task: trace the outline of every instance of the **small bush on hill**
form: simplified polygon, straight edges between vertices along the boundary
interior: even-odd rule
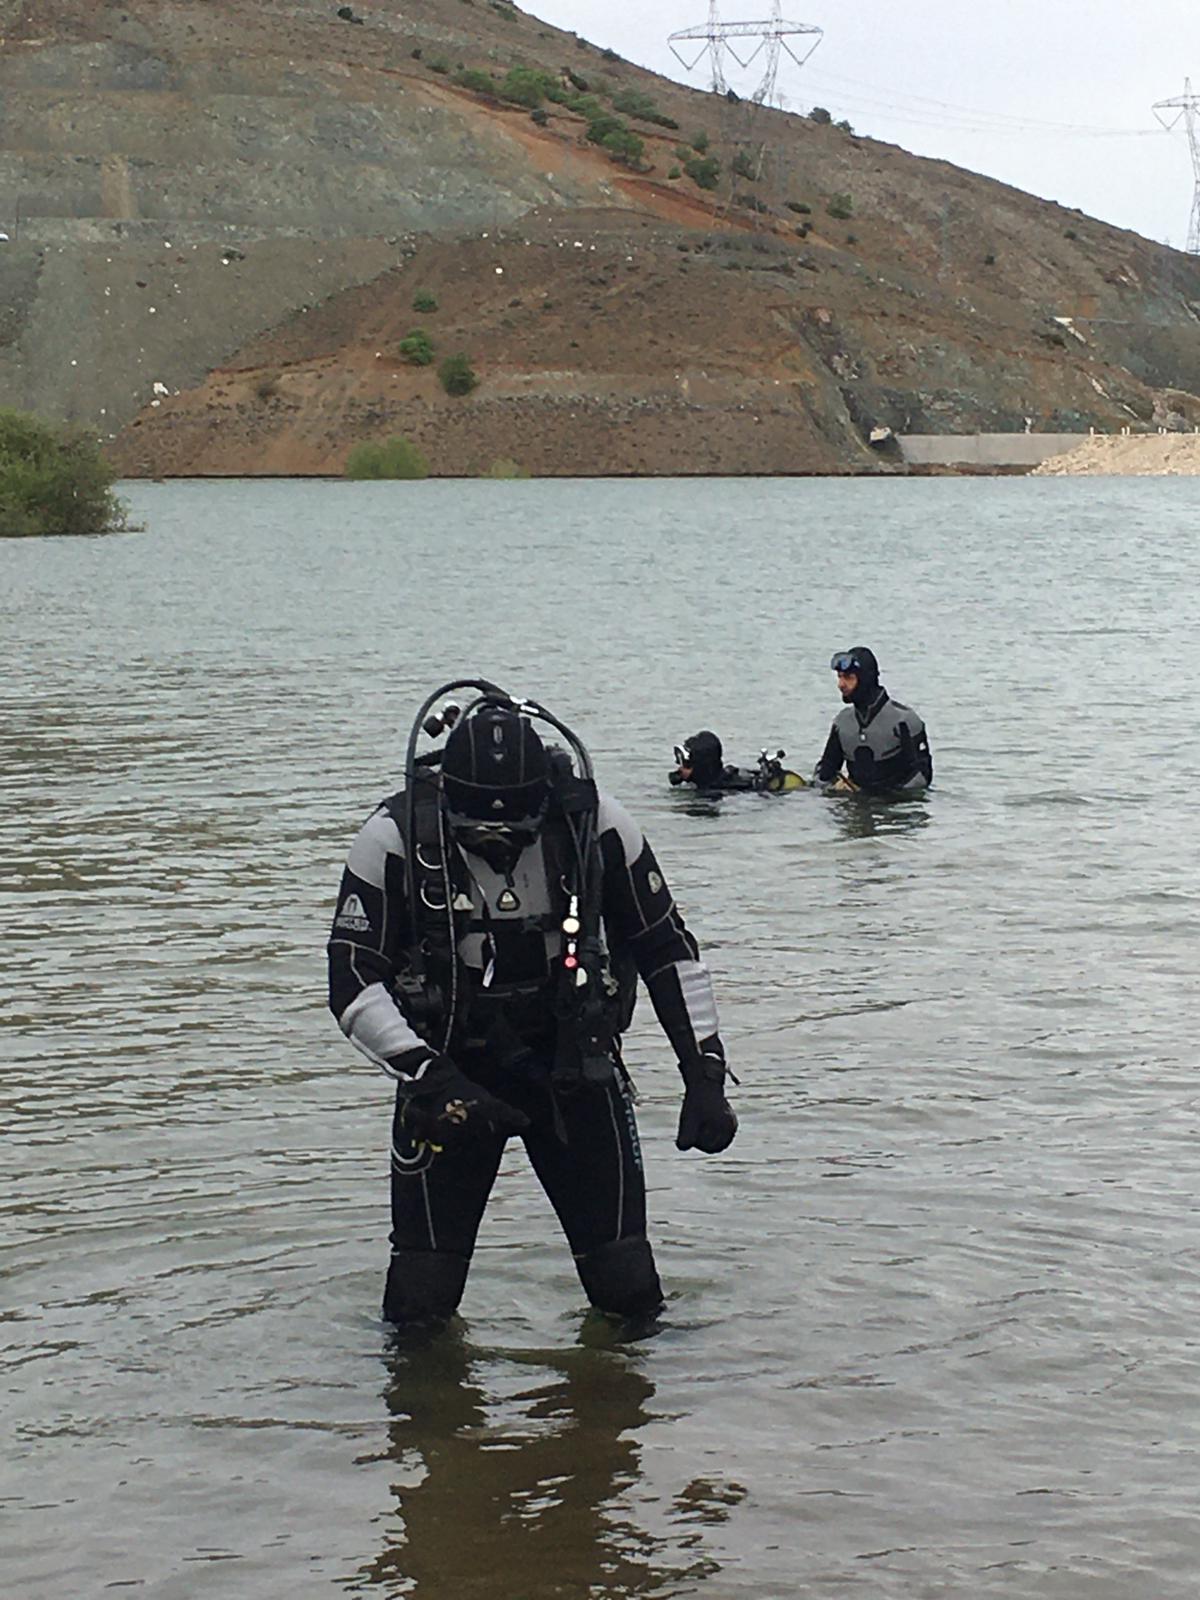
[[[831,114],[826,108],[819,106],[814,106],[809,113],[810,120],[820,125],[830,125],[833,121]]]
[[[492,76],[483,70],[471,68],[465,68],[455,75],[455,83],[459,86],[477,93],[493,96],[498,92],[496,83]]]
[[[645,148],[643,140],[629,129],[620,128],[608,133],[601,142],[603,147],[614,161],[635,169],[640,168],[643,162]]]
[[[439,369],[439,378],[446,392],[453,396],[464,396],[473,391],[479,381],[466,354],[458,353],[445,359]]]
[[[420,290],[415,293],[412,303],[412,309],[418,313],[425,314],[436,312],[439,308],[439,303],[435,294],[427,290]]]
[[[826,209],[829,216],[837,220],[849,220],[853,215],[853,206],[851,194],[846,193],[837,193],[830,197],[827,203]]]
[[[688,176],[702,189],[713,190],[717,187],[720,171],[719,162],[713,157],[698,157],[693,158],[687,162],[684,169]]]
[[[125,508],[112,492],[115,472],[103,458],[96,438],[84,432],[51,424],[16,410],[0,410],[0,536],[85,535],[119,531],[126,527]]]
[[[695,134],[691,142],[691,148],[698,153],[702,155],[706,153],[709,149],[710,141],[708,133],[702,129]]]
[[[346,478],[357,480],[409,480],[422,479],[428,476],[428,462],[421,450],[405,438],[395,437],[385,441],[363,442],[352,449],[347,459],[344,471]]]
[[[793,212],[800,215],[811,215],[812,211],[812,207],[808,204],[804,202],[787,201],[787,208]]]
[[[738,176],[749,181],[757,181],[760,175],[758,164],[753,156],[745,151],[739,151],[734,158],[732,165],[733,172]]]
[[[485,475],[488,479],[499,480],[524,480],[530,477],[529,471],[513,459],[509,458],[499,458],[492,462]]]
[[[522,67],[512,67],[500,83],[498,91],[504,99],[531,109],[538,107],[548,98],[564,99],[562,88],[552,75],[537,69]]]
[[[433,345],[427,333],[422,329],[416,329],[400,342],[399,351],[402,358],[408,364],[419,367],[425,367],[432,364],[434,357]]]

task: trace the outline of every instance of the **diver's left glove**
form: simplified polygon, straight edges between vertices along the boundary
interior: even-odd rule
[[[446,1055],[433,1055],[419,1071],[419,1075],[398,1083],[403,1102],[402,1121],[414,1138],[442,1148],[459,1145],[476,1135],[490,1133],[503,1137],[522,1132],[529,1127],[529,1117],[463,1074]]]
[[[694,1148],[706,1153],[720,1153],[732,1143],[738,1128],[738,1119],[725,1096],[724,1087],[727,1071],[723,1055],[716,1051],[708,1051],[691,1061],[679,1063],[685,1084],[685,1094],[675,1143],[681,1152]]]

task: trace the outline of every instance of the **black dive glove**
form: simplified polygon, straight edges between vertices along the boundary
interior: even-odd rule
[[[707,1153],[720,1153],[732,1143],[738,1128],[738,1120],[724,1093],[726,1066],[722,1056],[716,1053],[707,1053],[692,1061],[679,1064],[686,1085],[676,1141],[677,1148],[682,1151],[695,1148]]]
[[[460,1144],[480,1133],[491,1133],[503,1136],[523,1132],[530,1124],[527,1116],[467,1077],[443,1054],[429,1058],[419,1077],[398,1080],[404,1103],[400,1120],[413,1137],[443,1148]],[[407,1064],[402,1057],[393,1062],[403,1071]]]

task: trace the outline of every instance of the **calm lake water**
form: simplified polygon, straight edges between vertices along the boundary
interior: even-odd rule
[[[0,541],[0,1038],[3,1458],[0,1464],[2,1590],[29,1600],[129,1591],[168,1600],[357,1594],[439,1600],[668,1596],[1194,1600],[1200,1583],[1197,961],[1200,901],[1195,852],[1200,484],[1191,480],[417,484],[185,483],[130,487],[140,533],[98,541]],[[657,1336],[632,1344],[587,1315],[564,1243],[518,1146],[505,1160],[457,1330],[423,1351],[395,1350],[377,1314],[386,1253],[389,1086],[342,1039],[325,1008],[323,947],[344,850],[377,799],[398,785],[408,724],[421,694],[466,668],[539,696],[584,735],[601,775],[648,832],[715,972],[743,1129],[726,1157],[676,1153],[677,1073],[644,1001],[628,1051],[642,1098],[653,1234],[671,1301]],[[929,799],[890,807],[802,795],[691,804],[665,785],[674,742],[711,725],[743,763],[768,744],[811,769],[836,709],[830,651],[860,641],[876,647],[889,688],[928,720],[938,779]]]

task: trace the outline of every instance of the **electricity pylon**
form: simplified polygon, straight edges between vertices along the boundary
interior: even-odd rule
[[[774,101],[779,68],[784,52],[800,67],[806,62],[820,42],[824,31],[818,26],[785,21],[781,12],[782,0],[771,0],[771,14],[768,18],[752,21],[722,21],[719,0],[709,0],[709,16],[706,24],[678,31],[669,37],[668,44],[675,56],[688,71],[694,71],[705,56],[709,57],[711,85],[714,92],[726,94],[730,89],[725,64],[727,55],[745,71],[761,58],[765,70],[750,98],[758,104],[771,105]]]
[[[1193,201],[1187,247],[1188,254],[1200,255],[1200,96],[1193,93],[1190,78],[1185,81],[1185,90],[1183,96],[1157,103],[1153,108],[1156,117],[1168,132],[1173,131],[1181,121],[1185,124],[1190,146],[1195,179]],[[1174,113],[1169,118],[1165,113]]]

